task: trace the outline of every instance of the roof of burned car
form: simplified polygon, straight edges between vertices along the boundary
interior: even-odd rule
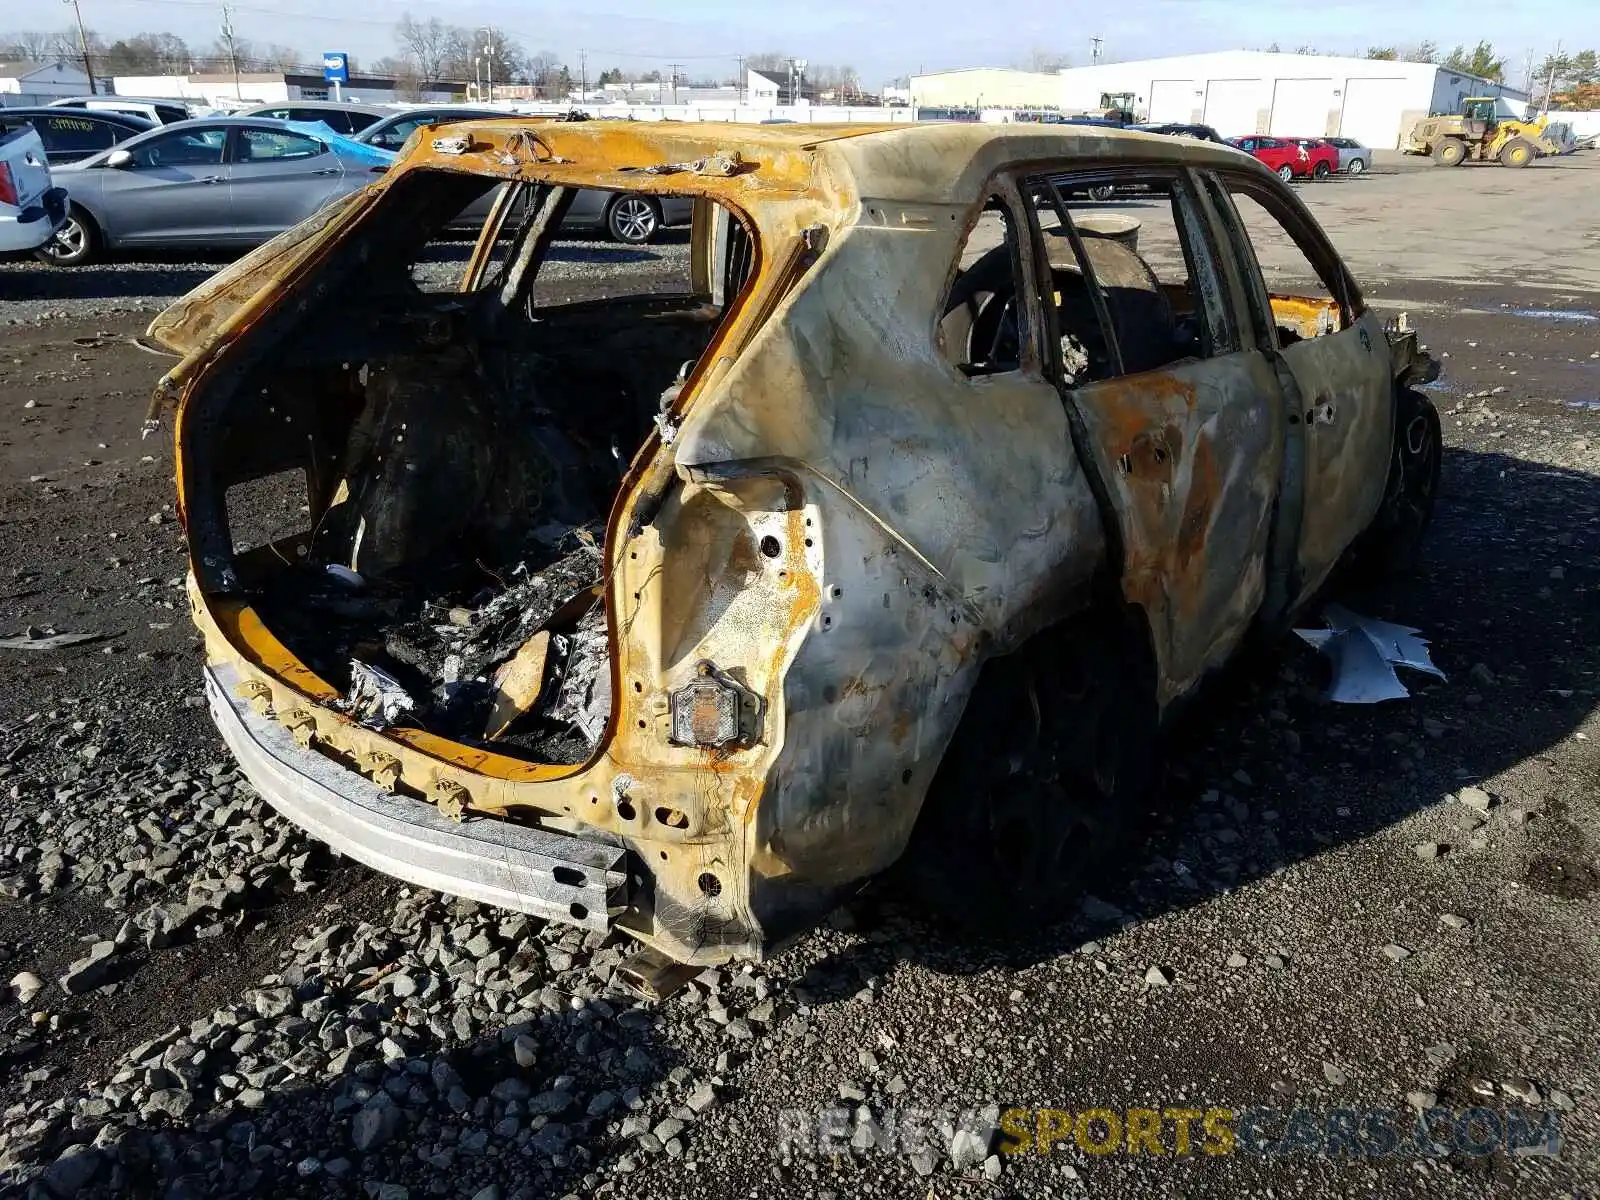
[[[494,120],[470,119],[437,126],[404,161],[404,168],[443,167],[508,175],[520,173],[609,187],[637,187],[654,179],[653,190],[735,193],[798,192],[940,204],[974,203],[995,171],[1020,164],[1070,162],[1258,166],[1251,157],[1229,147],[1109,127],[1068,125],[947,123],[745,125],[722,122],[545,121],[514,117]],[[725,164],[736,154],[740,166],[712,186],[706,170],[695,171],[692,165],[710,160]],[[441,143],[466,136],[467,149],[441,149]]]

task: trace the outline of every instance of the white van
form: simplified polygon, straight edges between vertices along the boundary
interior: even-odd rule
[[[192,114],[184,101],[167,98],[152,98],[111,95],[67,97],[51,101],[48,107],[63,107],[126,113],[144,118],[158,124],[169,124],[190,119]]]

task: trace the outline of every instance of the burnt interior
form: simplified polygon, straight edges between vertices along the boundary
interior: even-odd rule
[[[603,268],[586,281],[546,283],[539,274],[573,189],[518,184],[488,262],[466,290],[425,291],[419,263],[440,255],[466,263],[465,247],[437,236],[457,213],[498,180],[439,172],[411,172],[344,238],[309,286],[278,305],[199,401],[186,445],[191,536],[204,589],[246,597],[270,632],[298,659],[345,695],[344,707],[371,726],[414,726],[544,763],[579,763],[595,752],[611,714],[609,645],[601,581],[605,523],[629,464],[665,415],[726,315],[726,305],[678,280],[678,289],[615,294]],[[723,296],[736,296],[754,264],[749,236],[731,215],[722,222]],[[491,743],[490,710],[502,712],[509,691],[519,714]],[[300,517],[300,533],[281,537],[285,507]],[[607,249],[588,242],[578,254],[603,261]],[[277,499],[262,502],[260,480]]]

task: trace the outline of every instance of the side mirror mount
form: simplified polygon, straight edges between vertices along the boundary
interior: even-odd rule
[[[107,157],[104,162],[104,166],[115,169],[126,169],[133,165],[132,153],[124,149],[115,149]]]

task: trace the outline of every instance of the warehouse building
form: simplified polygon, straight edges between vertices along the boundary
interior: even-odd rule
[[[916,106],[944,109],[1022,108],[1060,108],[1062,101],[1062,76],[1057,73],[981,67],[914,76],[910,80],[911,103]]]
[[[1204,122],[1226,137],[1256,132],[1282,136],[1344,136],[1376,148],[1395,148],[1414,122],[1432,113],[1457,111],[1463,96],[1495,94],[1519,105],[1528,101],[1527,93],[1431,64],[1327,56],[1248,51],[1227,51],[1066,69],[1061,74],[1061,104],[1068,109],[1095,109],[1104,94],[1132,93],[1134,111],[1143,119],[1162,122]]]
[[[1209,124],[1225,137],[1257,132],[1283,136],[1345,136],[1377,148],[1395,148],[1415,121],[1434,112],[1457,111],[1462,96],[1502,95],[1519,113],[1529,95],[1480,78],[1424,63],[1238,50],[1068,68],[1054,74],[996,68],[973,68],[912,77],[911,90],[915,105],[948,109],[1047,108],[1075,112],[1098,111],[1104,97],[1131,94],[1133,111],[1140,120]]]

